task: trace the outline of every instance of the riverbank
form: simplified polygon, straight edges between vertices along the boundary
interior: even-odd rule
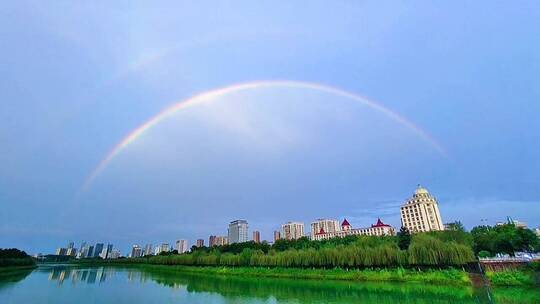
[[[182,272],[212,274],[219,275],[279,278],[300,279],[333,280],[364,281],[383,282],[414,282],[436,284],[470,285],[471,281],[467,273],[461,270],[453,269],[420,271],[401,268],[393,269],[367,270],[324,269],[302,269],[280,268],[244,267],[203,267],[181,266],[157,266],[159,267],[168,268],[173,271]],[[153,265],[145,265],[145,267],[156,267]]]
[[[389,282],[410,282],[436,284],[465,285],[470,285],[471,281],[467,272],[456,269],[428,270],[423,271],[400,268],[390,269],[366,269],[362,270],[352,269],[347,270],[339,268],[331,269],[316,269],[251,267],[196,266],[170,265],[159,265],[135,263],[137,264],[101,262],[103,263],[83,263],[80,265],[118,265],[134,267],[157,269],[170,272],[188,273],[231,276],[256,277],[296,279],[329,280],[354,281]]]

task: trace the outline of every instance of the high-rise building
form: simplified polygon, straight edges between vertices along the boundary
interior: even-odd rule
[[[77,249],[73,247],[71,247],[67,249],[66,254],[67,256],[76,257],[77,251]]]
[[[282,225],[281,237],[288,240],[295,240],[300,238],[304,236],[304,223],[298,222],[289,222],[287,223]]]
[[[248,222],[245,220],[236,220],[231,222],[230,222],[228,230],[228,239],[230,244],[237,243],[247,242],[249,240],[248,237]]]
[[[67,247],[67,249],[74,248],[74,242],[73,241],[69,242],[69,243]]]
[[[340,226],[338,221],[333,219],[317,219],[317,220],[311,223],[311,233],[312,237],[317,234],[326,233],[332,233],[340,231]]]
[[[196,243],[196,247],[200,248],[203,247],[204,247],[204,239],[197,239]]]
[[[213,235],[210,235],[209,238],[209,247],[211,247],[215,246],[215,241],[217,236]]]
[[[138,245],[136,244],[132,246],[131,257],[133,258],[137,258],[142,256],[143,255],[143,251],[141,247]]]
[[[406,201],[404,205],[401,208],[401,222],[402,226],[407,228],[411,232],[423,232],[444,230],[442,219],[439,211],[437,199],[428,192],[429,191],[419,185],[412,197]]]
[[[80,259],[80,258],[84,258],[88,257],[89,247],[91,246],[86,245],[86,243],[83,244],[85,245],[81,247],[81,249],[78,253],[77,257]]]
[[[181,254],[189,251],[189,247],[188,240],[185,239],[181,239],[176,241],[176,249],[179,254]]]
[[[228,244],[228,238],[225,236],[216,236],[212,235],[209,239],[209,245],[210,247],[217,246],[223,246]]]
[[[90,258],[94,257],[94,247],[95,246],[91,245],[89,246],[88,247],[88,251],[85,257],[86,258]]]
[[[103,250],[103,248],[104,244],[102,243],[97,243],[94,247],[94,249],[92,257],[99,257]]]
[[[113,245],[111,244],[107,244],[107,246],[103,248],[101,254],[99,256],[103,259],[107,259],[109,254],[112,250],[113,249]]]
[[[120,258],[121,254],[119,250],[118,249],[114,249],[109,253],[108,258],[111,259],[116,259]]]
[[[86,242],[84,241],[82,241],[80,247],[78,251],[79,253],[83,251],[83,250],[86,246]]]
[[[160,248],[160,252],[170,252],[171,248],[169,244],[167,243],[162,243]]]
[[[275,242],[281,239],[281,235],[280,231],[276,231],[278,230],[274,231],[274,242]]]
[[[67,248],[57,248],[56,252],[54,253],[57,255],[61,256],[65,256],[67,253]]]
[[[253,231],[253,241],[256,243],[260,243],[260,232],[256,230],[257,231]]]
[[[153,245],[151,244],[146,244],[144,251],[144,255],[152,255],[154,254],[153,249]]]

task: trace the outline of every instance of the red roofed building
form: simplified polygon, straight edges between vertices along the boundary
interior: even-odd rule
[[[337,237],[343,237],[351,235],[383,236],[396,234],[395,228],[387,224],[386,224],[379,218],[376,223],[367,228],[356,228],[355,230],[345,218],[341,224],[341,228],[340,230],[324,232],[326,231],[322,228],[316,233],[312,235],[312,240],[320,240],[329,239]]]
[[[352,227],[348,221],[346,220],[348,219],[344,219],[344,220],[341,225],[341,230],[344,231],[348,231],[352,229]]]
[[[378,218],[377,223],[375,225],[371,225],[372,228],[377,227],[390,227],[390,225],[385,224],[379,219],[381,218]]]

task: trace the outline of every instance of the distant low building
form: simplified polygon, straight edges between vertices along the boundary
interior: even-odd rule
[[[540,227],[539,227],[535,229],[535,232],[538,237],[540,237]]]
[[[218,246],[223,246],[228,244],[228,238],[225,236],[219,236],[212,235],[209,239],[209,247]]]
[[[253,231],[253,240],[255,243],[259,243],[261,242],[260,237],[260,232],[258,231]]]
[[[505,222],[498,222],[497,221],[496,226],[499,226],[507,224],[512,224],[519,228],[528,228],[528,227],[527,223],[512,219],[511,217],[507,217],[507,221]]]
[[[274,231],[274,242],[275,242],[281,239],[281,235],[280,231]]]
[[[396,235],[394,227],[383,223],[379,218],[377,221],[377,223],[366,228],[353,228],[348,221],[344,219],[339,230],[332,232],[326,232],[323,228],[317,233],[311,235],[312,240],[324,240],[339,237],[343,237],[353,235],[380,236]]]

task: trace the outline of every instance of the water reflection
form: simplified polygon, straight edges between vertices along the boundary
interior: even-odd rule
[[[108,277],[113,277],[117,272],[117,270],[113,268],[100,267],[92,268],[81,268],[69,266],[54,266],[50,267],[41,267],[38,271],[49,273],[48,278],[49,281],[57,281],[60,286],[66,282],[70,282],[73,284],[82,283],[93,284],[97,282],[101,283],[106,281]]]
[[[27,269],[15,269],[12,271],[4,271],[0,272],[0,290],[13,285],[25,279],[28,275],[32,273],[33,269]]]
[[[109,280],[122,281],[128,284],[147,286],[151,284],[161,286],[194,295],[212,295],[221,297],[228,303],[250,303],[257,302],[286,303],[436,303],[540,303],[540,291],[536,290],[498,288],[493,295],[489,295],[485,289],[476,289],[471,287],[453,286],[442,286],[419,284],[371,283],[303,280],[295,280],[250,278],[200,275],[175,272],[172,268],[156,267],[130,268],[98,267],[93,268],[71,267],[61,267],[39,268],[43,272],[48,272],[49,281],[56,281],[59,285],[69,282],[76,284],[84,283],[88,284],[103,283]]]

